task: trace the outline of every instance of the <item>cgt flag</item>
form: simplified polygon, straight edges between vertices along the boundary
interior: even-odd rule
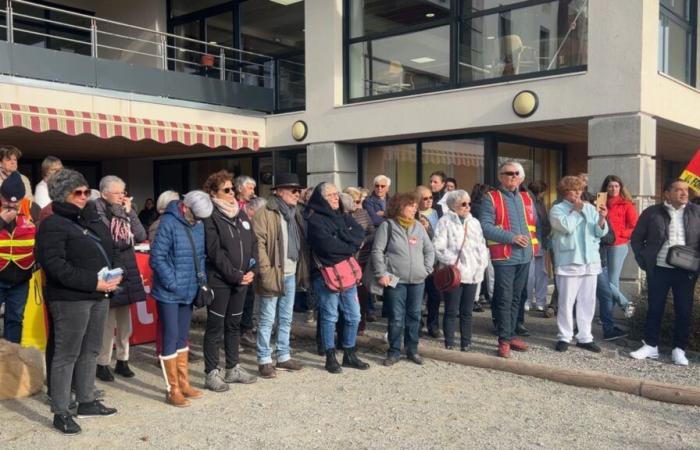
[[[679,177],[681,180],[686,181],[689,185],[696,193],[700,194],[700,148],[699,148],[692,159],[689,164]]]

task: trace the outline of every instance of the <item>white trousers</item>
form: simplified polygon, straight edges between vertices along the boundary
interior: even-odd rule
[[[559,332],[557,339],[570,343],[573,337],[574,325],[573,311],[576,307],[576,323],[578,330],[576,337],[578,343],[584,344],[594,341],[591,329],[595,311],[596,297],[597,275],[565,276],[557,275],[556,280],[558,291],[558,305],[557,324]]]
[[[101,351],[97,359],[97,365],[109,365],[111,360],[112,352],[114,344],[116,343],[116,356],[117,360],[128,361],[129,357],[129,341],[132,331],[130,308],[129,304],[124,306],[110,308],[104,330],[103,334]]]

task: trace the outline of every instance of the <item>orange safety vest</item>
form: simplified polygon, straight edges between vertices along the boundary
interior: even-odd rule
[[[31,269],[35,262],[34,249],[35,241],[36,227],[32,221],[29,211],[30,204],[28,199],[23,199],[20,205],[19,212],[16,219],[16,226],[12,233],[8,232],[6,229],[0,230],[0,270],[4,270],[11,262],[24,270]]]
[[[534,255],[539,254],[539,243],[536,231],[536,210],[534,202],[528,193],[524,191],[519,191],[520,197],[523,203],[525,218],[530,236]],[[495,216],[495,226],[504,230],[511,230],[502,191],[498,190],[494,190],[487,193],[491,199],[494,206]],[[512,254],[512,244],[508,244],[492,241],[487,241],[487,245],[489,249],[492,260],[502,260],[509,259]]]

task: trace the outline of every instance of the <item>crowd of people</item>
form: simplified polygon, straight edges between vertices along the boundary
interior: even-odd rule
[[[557,318],[556,351],[565,352],[573,342],[584,351],[601,352],[591,333],[595,310],[598,303],[604,339],[618,339],[627,333],[614,322],[615,304],[629,315],[634,305],[620,292],[620,275],[630,244],[639,267],[646,272],[649,287],[644,346],[630,354],[635,359],[658,358],[659,332],[667,294],[673,288],[675,316],[672,361],[685,366],[696,273],[675,266],[669,250],[681,245],[700,251],[700,206],[689,202],[687,183],[673,179],[664,186],[662,203],[645,209],[640,217],[620,177],[607,176],[597,197],[590,193],[585,174],[563,177],[557,185],[558,199],[547,209],[548,186],[542,180],[525,184],[525,171],[517,161],[499,165],[497,186],[475,185],[469,193],[441,171],[431,173],[429,185],[391,195],[391,179],[385,175],[375,176],[371,191],[324,182],[312,187],[302,187],[296,174],[276,174],[269,198],[257,197],[255,179],[222,171],[209,175],[201,190],[161,193],[157,200],[148,199],[138,215],[122,178],[106,175],[95,192],[79,172],[63,167],[59,159],[48,156],[42,165],[42,177],[33,197],[28,179],[17,172],[18,148],[0,146],[0,300],[5,303],[4,338],[19,343],[29,280],[37,267],[43,270],[50,329],[46,353],[48,390],[56,429],[68,435],[81,432],[76,418],[114,415],[117,410],[104,405],[94,379],[111,382],[115,376],[135,377],[129,365],[130,305],[147,299],[136,261],[135,245],[149,240],[153,276],[151,292],[158,309],[157,355],[166,387],[166,402],[180,408],[205,395],[189,382],[189,334],[193,305],[207,308],[203,347],[206,390],[225,392],[231,383],[251,384],[259,378],[276,378],[278,370],[300,371],[303,367],[290,348],[293,313],[301,298],[309,322],[317,322],[317,346],[328,372],[338,374],[345,368],[367,370],[371,366],[357,355],[356,339],[377,316],[374,303],[382,299],[381,315],[387,318],[385,367],[400,362],[402,351],[411,363],[424,364],[418,348],[424,325],[429,336],[442,339],[447,350],[469,351],[472,344],[472,315],[488,299],[497,336],[493,351],[507,359],[512,351],[527,351],[524,310],[531,308]],[[240,365],[239,346],[246,343],[256,346],[257,374]],[[552,264],[556,289],[548,305],[548,259]],[[440,304],[445,310],[440,328]],[[117,361],[111,370],[113,347]]]

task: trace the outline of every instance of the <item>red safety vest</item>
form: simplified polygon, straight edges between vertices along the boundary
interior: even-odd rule
[[[530,236],[534,255],[539,254],[539,243],[536,231],[536,210],[534,202],[528,193],[524,191],[519,191],[520,196],[525,212],[525,218]],[[510,231],[510,224],[502,192],[499,189],[487,192],[494,206],[495,216],[495,226],[504,230]],[[501,260],[510,259],[512,252],[512,244],[508,244],[492,241],[487,241],[487,245],[489,249],[492,260]]]
[[[29,203],[25,198],[20,206],[20,211],[16,218],[16,226],[12,233],[8,232],[6,229],[0,230],[0,270],[4,270],[11,262],[24,270],[28,270],[34,265],[35,261],[34,251],[36,228],[29,214]]]

